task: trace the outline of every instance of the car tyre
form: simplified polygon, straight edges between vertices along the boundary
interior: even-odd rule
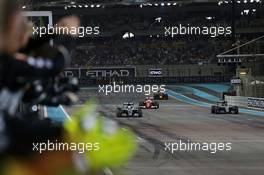
[[[211,107],[211,112],[212,114],[216,113],[216,107],[214,106]]]

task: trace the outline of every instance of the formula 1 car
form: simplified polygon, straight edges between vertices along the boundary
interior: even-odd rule
[[[116,112],[117,117],[141,117],[143,116],[142,113],[141,107],[140,109],[139,107],[134,105],[134,103],[130,102],[126,102],[125,104],[124,102],[122,107],[118,107],[117,110],[117,114]]]
[[[143,109],[158,109],[159,107],[159,102],[154,101],[152,97],[146,97],[145,101],[143,101],[139,102],[139,107]]]
[[[154,93],[153,97],[155,101],[156,100],[168,100],[168,94],[164,93],[166,92],[161,92],[159,91],[158,93]]]
[[[216,105],[211,106],[211,113],[218,114],[222,113],[227,114],[227,113],[234,114],[238,114],[239,112],[238,106],[236,106],[228,105],[227,101],[218,101]]]

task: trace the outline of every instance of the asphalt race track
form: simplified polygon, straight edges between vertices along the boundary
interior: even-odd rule
[[[211,114],[209,108],[196,106],[181,102],[171,97],[168,101],[160,101],[160,109],[143,110],[143,118],[116,118],[115,113],[116,105],[119,105],[126,101],[133,101],[136,103],[144,99],[144,94],[113,94],[108,96],[96,94],[97,89],[85,89],[80,94],[81,99],[85,100],[91,97],[97,97],[100,102],[100,111],[110,118],[117,121],[120,125],[128,127],[136,133],[139,146],[136,155],[124,169],[117,174],[128,175],[158,175],[162,174],[167,175],[191,175],[195,174],[202,175],[218,175],[222,174],[229,175],[253,175],[255,174],[262,175],[264,171],[264,116],[257,116],[241,113],[237,115],[223,114]],[[165,142],[176,142],[180,140],[186,142],[204,142],[209,143],[230,142],[232,147],[231,151],[219,151],[213,154],[208,151],[176,151],[172,154],[169,150],[165,150]],[[66,108],[67,113],[71,113],[74,108]]]

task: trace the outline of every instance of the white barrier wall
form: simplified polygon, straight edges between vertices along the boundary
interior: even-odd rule
[[[225,100],[229,103],[227,104],[239,106],[242,107],[247,107],[247,97],[237,96],[225,96]]]
[[[264,110],[264,98],[245,97],[241,96],[225,96],[225,100],[231,105],[235,105],[241,107],[255,109],[260,110]]]

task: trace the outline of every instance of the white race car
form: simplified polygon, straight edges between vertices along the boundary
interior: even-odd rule
[[[142,111],[139,107],[134,105],[134,103],[129,102],[127,103],[123,103],[123,106],[122,107],[118,107],[117,110],[117,114],[116,112],[117,117],[142,117]]]
[[[218,114],[222,113],[227,114],[227,113],[234,114],[238,114],[239,112],[238,106],[228,105],[229,104],[225,101],[220,101],[215,105],[211,106],[211,113]]]

